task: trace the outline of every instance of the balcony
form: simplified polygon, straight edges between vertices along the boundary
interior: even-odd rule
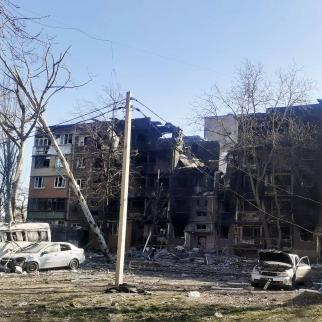
[[[34,146],[32,151],[32,155],[44,155],[48,154],[48,153],[50,146]]]
[[[68,144],[64,145],[59,145],[59,147],[63,154],[66,155],[71,154],[72,150],[72,144]],[[57,155],[55,148],[52,146],[50,146],[48,153],[48,154],[53,155]]]

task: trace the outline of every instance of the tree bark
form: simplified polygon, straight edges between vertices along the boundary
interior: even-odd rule
[[[12,184],[11,199],[11,205],[10,222],[16,221],[15,220],[16,210],[16,204],[18,197],[18,190],[21,176],[23,167],[24,144],[24,143],[25,142],[22,142],[18,150],[16,168]]]

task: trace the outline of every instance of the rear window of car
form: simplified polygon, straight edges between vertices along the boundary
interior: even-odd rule
[[[69,245],[65,244],[60,244],[61,251],[66,251],[71,250],[71,247]]]

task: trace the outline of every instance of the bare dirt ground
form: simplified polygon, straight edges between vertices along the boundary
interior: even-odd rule
[[[125,282],[144,290],[143,294],[133,293],[106,293],[107,286],[114,283],[113,265],[106,265],[102,258],[91,258],[81,269],[76,271],[58,270],[46,271],[31,275],[5,274],[1,272],[0,279],[1,300],[0,305],[0,321],[164,321],[170,319],[174,321],[276,321],[322,321],[322,297],[316,290],[318,283],[311,289],[300,288],[294,291],[252,289],[249,283],[249,275],[253,262],[245,260],[236,259],[229,261],[223,258],[207,264],[198,259],[191,262],[170,261],[165,259],[153,262],[148,262],[141,260],[131,260],[127,265],[128,269],[125,275]],[[200,293],[189,293],[195,291]]]

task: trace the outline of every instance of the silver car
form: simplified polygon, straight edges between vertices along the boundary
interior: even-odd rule
[[[301,258],[295,254],[291,254],[276,250],[263,250],[259,252],[259,260],[257,265],[253,269],[251,276],[251,282],[254,287],[269,285],[274,285],[283,287],[294,288],[297,283],[309,282],[311,268],[309,258],[305,256]]]
[[[85,260],[84,250],[69,243],[61,242],[41,242],[29,245],[21,249],[20,251],[10,255],[10,256],[1,258],[0,264],[8,268],[12,271],[14,271],[16,266],[20,266],[21,268],[29,273],[37,271],[41,269],[47,269],[63,267],[68,267],[71,269],[77,269]]]

